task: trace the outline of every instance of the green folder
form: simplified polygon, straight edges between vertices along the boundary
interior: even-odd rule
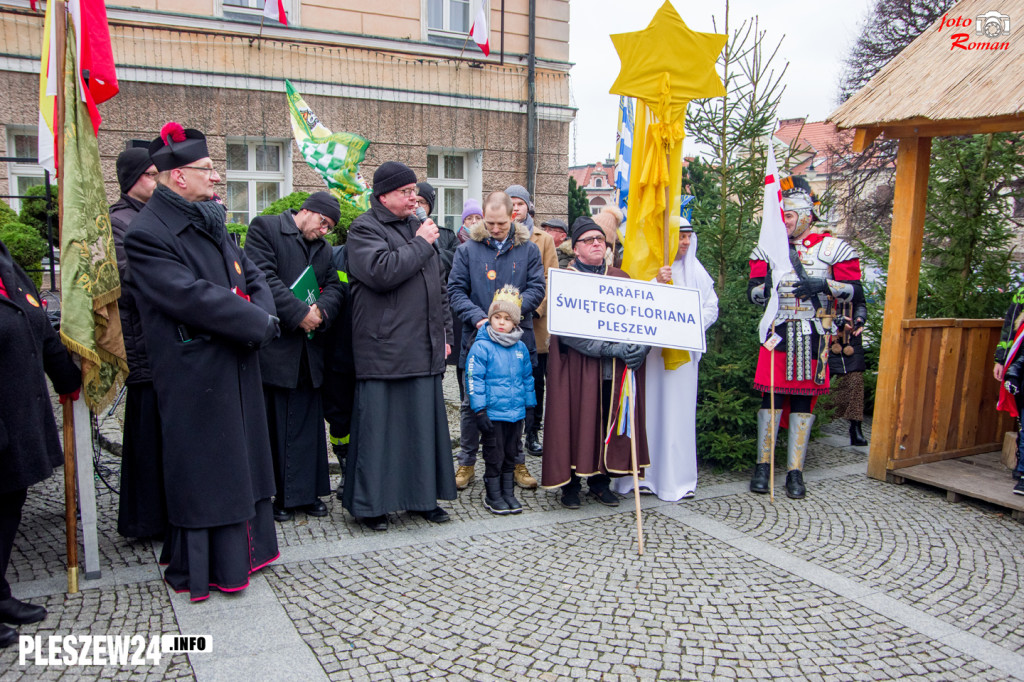
[[[320,289],[313,269],[309,264],[292,285],[290,287],[293,294],[300,300],[310,306],[316,302],[320,295]],[[313,339],[313,332],[307,332],[307,339]]]

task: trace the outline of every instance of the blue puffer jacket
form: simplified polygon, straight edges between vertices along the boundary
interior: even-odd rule
[[[486,409],[491,421],[515,422],[525,419],[525,408],[536,407],[536,402],[532,366],[527,348],[521,340],[510,347],[505,347],[491,340],[487,331],[490,323],[485,323],[478,332],[467,359],[465,370],[466,384],[469,393],[471,409],[475,412]]]

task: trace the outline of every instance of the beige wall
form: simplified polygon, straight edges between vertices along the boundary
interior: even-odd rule
[[[526,184],[525,114],[488,112],[418,104],[371,101],[309,95],[306,101],[330,128],[362,134],[372,142],[361,170],[368,179],[379,164],[387,160],[400,160],[414,169],[422,180],[426,177],[427,147],[444,147],[481,150],[483,163],[483,194],[515,184]],[[187,127],[196,127],[207,133],[212,158],[219,169],[224,170],[226,137],[243,136],[289,140],[292,136],[283,93],[125,82],[118,97],[100,106],[104,119],[99,142],[108,198],[113,202],[119,194],[113,166],[127,139],[153,139],[164,122],[175,119]],[[568,123],[541,120],[539,127],[537,190],[535,198],[538,220],[567,215]],[[36,126],[36,110],[20,105],[37,97],[36,75],[0,72],[0,133],[0,147],[6,142],[6,125]],[[324,188],[323,182],[305,163],[292,144],[292,189],[310,191]],[[0,163],[0,193],[7,194],[7,165]]]

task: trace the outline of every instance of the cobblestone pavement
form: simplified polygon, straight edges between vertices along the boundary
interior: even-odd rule
[[[31,489],[9,574],[16,595],[47,606],[50,615],[43,623],[19,629],[25,635],[94,634],[210,634],[214,653],[168,654],[155,667],[21,667],[16,648],[0,651],[0,682],[18,679],[379,680],[404,679],[505,680],[844,679],[981,680],[1024,679],[1024,526],[982,504],[948,504],[941,494],[921,486],[880,484],[863,476],[867,449],[845,447],[846,422],[826,424],[807,457],[808,498],[797,503],[777,494],[775,502],[745,492],[749,472],[715,472],[702,466],[697,498],[676,504],[643,497],[646,553],[638,558],[632,497],[614,510],[592,503],[575,512],[561,509],[553,492],[521,491],[525,514],[497,519],[480,504],[482,464],[476,481],[451,504],[452,522],[438,527],[405,514],[392,514],[389,533],[365,532],[330,498],[331,516],[321,519],[303,517],[278,526],[282,559],[255,576],[248,591],[195,604],[168,591],[160,579],[152,542],[128,542],[115,533],[117,496],[97,481],[102,579],[81,582],[81,593],[65,595],[62,476]],[[112,487],[117,488],[118,457],[106,451],[99,460]],[[120,429],[116,412],[100,429],[115,451]],[[453,418],[459,396],[451,380],[445,386]],[[527,462],[539,474],[539,457]]]

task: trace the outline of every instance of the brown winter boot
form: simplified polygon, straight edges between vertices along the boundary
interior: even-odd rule
[[[459,466],[456,471],[455,478],[456,486],[458,490],[462,490],[466,488],[475,477],[475,468],[472,466]]]
[[[515,465],[514,473],[515,483],[524,489],[534,489],[538,487],[538,482],[529,472],[525,464],[526,463]]]

